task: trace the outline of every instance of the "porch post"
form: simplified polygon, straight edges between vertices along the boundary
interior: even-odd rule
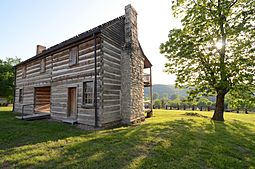
[[[152,91],[152,75],[151,66],[150,69],[150,93],[151,107],[151,112],[152,114],[153,104]]]

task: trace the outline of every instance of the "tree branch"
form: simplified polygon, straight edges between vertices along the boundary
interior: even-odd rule
[[[228,7],[229,9],[233,7],[239,0],[236,0]]]

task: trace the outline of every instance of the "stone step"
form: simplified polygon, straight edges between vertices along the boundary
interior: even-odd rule
[[[37,113],[39,114],[34,114],[24,115],[22,119],[22,116],[16,116],[17,119],[26,120],[28,121],[33,120],[47,119],[50,118],[50,114],[48,113]]]
[[[75,124],[77,123],[77,119],[63,119],[62,122],[74,125]]]

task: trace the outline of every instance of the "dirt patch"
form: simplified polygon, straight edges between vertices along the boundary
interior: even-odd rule
[[[205,116],[195,112],[187,112],[182,115],[188,116],[192,116],[206,118],[210,118],[207,116]]]

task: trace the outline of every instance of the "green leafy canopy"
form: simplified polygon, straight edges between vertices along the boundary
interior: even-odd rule
[[[190,94],[194,96],[199,94],[204,95],[220,93],[225,94],[232,90],[237,90],[244,87],[247,88],[254,86],[255,64],[255,0],[173,0],[172,5],[172,10],[175,17],[181,19],[182,24],[182,28],[170,30],[168,41],[160,45],[160,52],[165,55],[168,61],[165,65],[166,72],[177,75],[176,84],[179,87],[190,88]]]
[[[20,59],[16,57],[14,58],[8,58],[4,61],[0,59],[0,97],[3,97],[7,98],[11,103],[13,97],[14,81],[14,70],[13,66],[19,63],[20,61]]]

